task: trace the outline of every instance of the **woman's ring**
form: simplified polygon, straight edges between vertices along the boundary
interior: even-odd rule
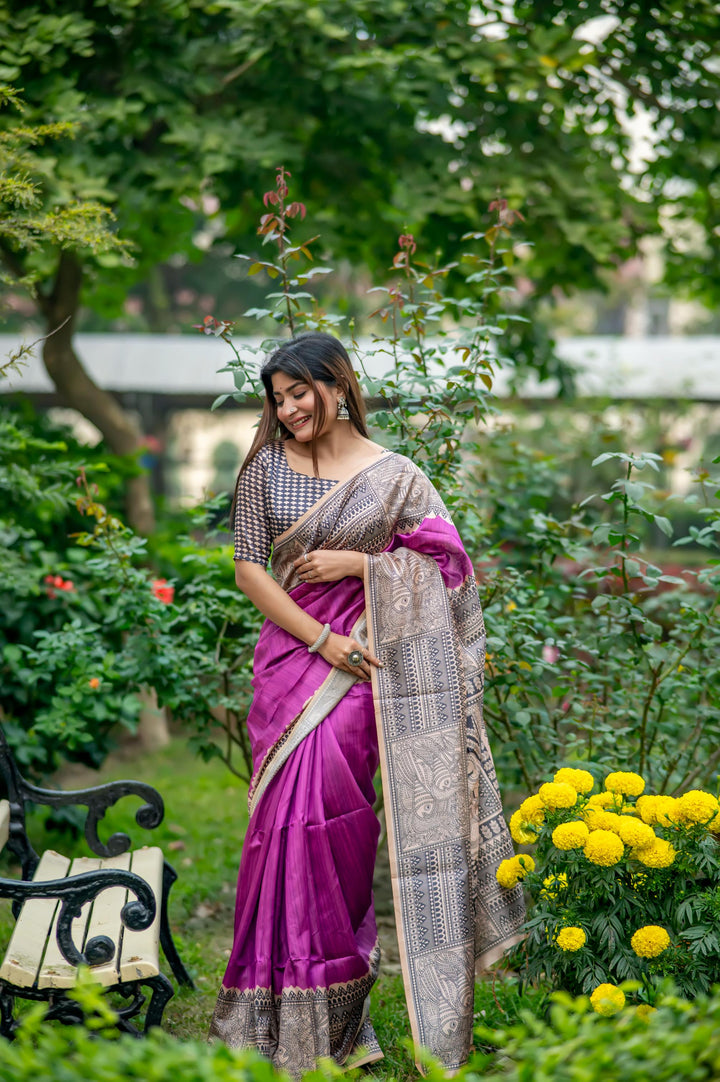
[[[309,562],[309,555],[306,551],[304,555],[305,561],[305,562]]]
[[[354,667],[356,667],[360,665],[364,659],[363,653],[359,650],[354,650],[349,653],[348,658],[348,664]]]

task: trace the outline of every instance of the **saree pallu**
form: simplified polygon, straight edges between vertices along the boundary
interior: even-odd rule
[[[387,453],[359,474],[333,488],[275,542],[271,566],[279,583],[301,607],[338,633],[364,640],[383,663],[369,686],[331,666],[277,626],[266,621],[256,649],[253,704],[248,719],[254,770],[249,797],[251,816],[241,862],[233,949],[211,1026],[211,1035],[235,1046],[252,1045],[296,1076],[314,1066],[319,1055],[341,1062],[368,1063],[382,1056],[367,1014],[368,994],[377,974],[379,956],[372,899],[372,879],[379,828],[374,811],[373,774],[380,759],[398,940],[413,1038],[451,1070],[465,1063],[472,1044],[474,974],[490,965],[519,937],[524,914],[521,888],[502,890],[494,879],[498,864],[513,853],[482,719],[485,632],[472,565],[442,502],[425,475],[403,456]],[[292,564],[303,552],[324,548],[365,552],[365,578],[313,585],[299,581]]]

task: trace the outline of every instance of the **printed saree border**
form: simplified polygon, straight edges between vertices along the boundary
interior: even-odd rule
[[[276,550],[292,540],[293,534],[304,525],[306,521],[320,510],[322,506],[340,493],[348,485],[364,474],[374,469],[378,464],[387,462],[391,456],[395,456],[396,452],[386,450],[372,462],[343,480],[337,482],[337,485],[324,494],[285,531],[276,537],[273,544],[273,557]]]
[[[380,949],[377,939],[367,958],[367,972],[348,981],[309,988],[289,986],[276,993],[270,988],[260,986],[244,989],[222,986],[211,1022],[208,1040],[218,1039],[230,1047],[254,1047],[270,1059],[275,1067],[286,1070],[296,1078],[316,1067],[317,1058],[327,1056],[340,1065],[358,1067],[383,1058],[383,1053],[369,1018],[369,995],[379,971]],[[313,1024],[308,1025],[308,1014],[313,1018]],[[318,1041],[326,1046],[319,1048]]]

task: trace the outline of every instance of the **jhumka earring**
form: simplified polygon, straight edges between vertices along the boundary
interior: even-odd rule
[[[338,398],[337,407],[337,420],[349,420],[350,416],[347,405],[347,402],[343,394]]]

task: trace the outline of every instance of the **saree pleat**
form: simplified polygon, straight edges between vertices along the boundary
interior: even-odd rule
[[[281,774],[272,780],[250,821],[241,861],[235,923],[234,946],[211,1026],[211,1035],[233,1046],[254,1046],[294,1075],[313,1068],[319,1055],[343,1062],[356,1046],[356,1038],[366,1016],[365,1002],[378,970],[379,955],[372,899],[372,877],[380,825],[373,811],[377,745],[369,687],[355,684],[332,713],[290,754]],[[370,1058],[377,1058],[380,1050],[367,1026],[362,1035]]]
[[[367,1015],[367,997],[377,972],[379,957],[372,900],[372,879],[379,828],[374,811],[373,773],[381,763],[398,939],[413,1037],[452,1071],[466,1061],[472,1043],[474,970],[492,963],[519,935],[524,915],[521,889],[501,891],[494,876],[498,866],[512,851],[482,717],[485,632],[472,566],[439,496],[413,462],[390,453],[324,496],[276,541],[271,565],[279,583],[301,607],[345,636],[366,625],[370,646],[383,663],[371,684],[343,684],[329,665],[273,624],[264,624],[255,658],[254,699],[248,722],[254,762],[250,821],[241,862],[233,950],[210,1033],[232,1045],[254,1045],[295,1076],[314,1066],[318,1055],[367,1063],[382,1056]],[[299,581],[292,563],[302,552],[323,547],[366,552],[365,578],[309,586]]]

